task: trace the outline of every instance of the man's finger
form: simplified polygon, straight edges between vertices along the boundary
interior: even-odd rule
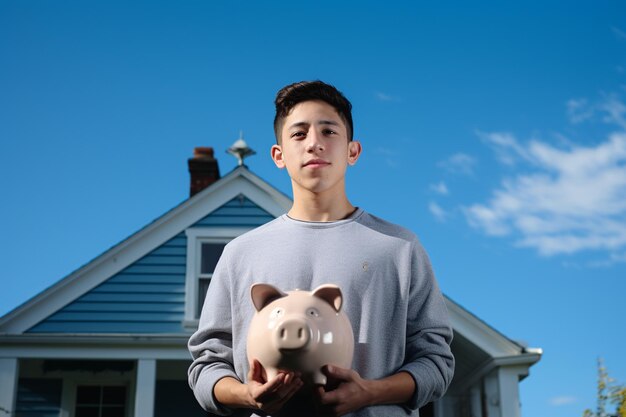
[[[287,385],[288,385],[292,383],[293,381],[295,376],[293,372],[289,372],[285,375],[284,384]]]
[[[259,397],[270,395],[274,395],[283,384],[285,375],[279,372],[275,377],[263,384],[259,392]]]
[[[282,400],[288,400],[296,392],[300,389],[303,384],[301,380],[292,373],[286,374],[286,375],[282,385],[276,390],[275,395]]]
[[[326,365],[322,368],[322,372],[329,378],[329,383],[332,381],[336,382],[341,381],[350,381],[354,380],[354,375],[352,370],[343,368],[333,365]]]
[[[339,402],[339,398],[337,393],[338,392],[334,390],[332,391],[327,391],[322,387],[321,386],[318,390],[320,404],[326,405],[335,404]]]
[[[263,379],[263,370],[262,366],[258,360],[254,359],[250,365],[250,379],[258,382],[262,383],[266,382]]]
[[[297,377],[293,376],[291,383],[288,385],[284,395],[287,399],[291,398],[303,385],[303,383],[301,379]]]

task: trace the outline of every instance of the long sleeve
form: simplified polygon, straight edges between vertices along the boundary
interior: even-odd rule
[[[419,243],[415,242],[411,264],[411,285],[409,296],[406,342],[406,354],[405,363],[400,370],[410,372],[416,383],[416,392],[408,405],[410,409],[418,408],[443,396],[452,379],[454,372],[454,358],[451,352],[450,345],[453,335],[445,302],[434,276],[430,262],[427,255]]]
[[[232,323],[228,269],[227,267],[226,256],[222,256],[214,272],[201,313],[198,330],[191,337],[188,342],[188,347],[193,359],[188,374],[189,383],[199,404],[206,410],[219,415],[230,415],[233,411],[218,403],[214,398],[213,389],[217,381],[227,376],[239,379],[235,372],[233,362]]]

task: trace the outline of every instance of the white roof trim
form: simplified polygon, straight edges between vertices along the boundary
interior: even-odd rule
[[[110,344],[104,345],[97,345],[93,344],[81,345],[71,344],[71,339],[64,345],[38,345],[10,346],[0,345],[0,357],[4,358],[35,359],[43,358],[50,359],[100,359],[121,360],[154,359],[180,360],[191,361],[190,355],[185,343],[177,345],[140,344],[114,345]]]
[[[446,305],[450,314],[453,329],[455,333],[459,333],[469,340],[493,358],[506,357],[518,355],[522,353],[522,347],[512,341],[491,327],[462,307],[453,301],[446,297]]]
[[[477,383],[486,375],[497,368],[508,367],[516,368],[518,376],[521,380],[528,376],[530,367],[534,364],[539,361],[541,357],[541,353],[521,353],[517,355],[508,357],[492,358],[488,359],[473,372],[464,378],[456,387],[456,392],[463,392],[467,390],[473,385]]]
[[[0,332],[12,334],[22,333],[117,273],[178,234],[235,197],[242,194],[275,217],[282,215],[291,207],[292,202],[289,198],[261,179],[244,167],[238,167],[209,187],[170,211],[139,231],[15,309],[0,319]]]
[[[187,347],[188,335],[174,334],[21,334],[4,336],[0,345],[0,358],[40,359],[38,358],[55,359],[113,359],[117,360],[126,359],[134,360],[139,359],[169,359],[191,361]]]

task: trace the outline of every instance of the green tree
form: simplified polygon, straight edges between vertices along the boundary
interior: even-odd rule
[[[597,406],[595,412],[590,409],[586,409],[583,414],[583,417],[626,417],[626,386],[619,384],[612,378],[609,375],[602,358],[598,358]],[[611,412],[607,412],[607,406],[616,408]]]

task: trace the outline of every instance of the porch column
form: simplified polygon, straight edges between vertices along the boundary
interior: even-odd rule
[[[483,416],[482,403],[482,397],[483,393],[481,384],[480,383],[475,384],[471,387],[469,391],[470,395],[470,408],[472,416]]]
[[[521,375],[527,375],[529,369],[525,366],[501,366],[488,374],[484,379],[485,385],[485,391],[487,402],[487,415],[490,417],[521,417],[521,413],[519,397],[519,381]]]
[[[521,417],[521,412],[519,396],[519,389],[520,375],[528,374],[527,367],[511,366],[509,367],[502,367],[498,369],[499,377],[499,385],[501,409],[502,416]]]
[[[134,417],[153,417],[154,412],[156,377],[156,359],[139,359],[137,363],[136,388],[135,393],[135,402]]]
[[[502,414],[500,406],[501,404],[500,398],[499,375],[498,369],[495,369],[485,376],[484,381],[484,385],[486,401],[486,415],[489,417],[506,417]]]
[[[17,392],[18,370],[19,370],[17,358],[0,358],[0,385],[3,389],[0,389],[0,415],[9,415],[11,416],[15,414],[15,404]]]

